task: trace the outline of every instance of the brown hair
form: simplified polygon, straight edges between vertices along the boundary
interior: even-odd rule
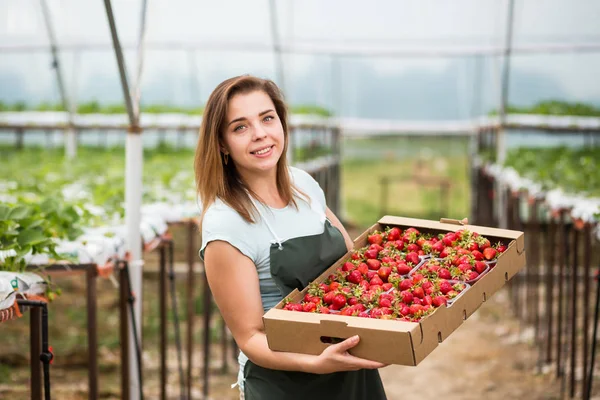
[[[286,156],[288,144],[287,108],[282,95],[279,89],[273,81],[247,75],[243,75],[228,79],[219,84],[210,95],[205,107],[195,154],[194,166],[197,190],[202,206],[201,222],[207,209],[218,198],[235,210],[249,223],[255,222],[252,216],[256,209],[248,193],[260,201],[259,197],[244,183],[236,168],[235,164],[231,158],[227,165],[223,161],[220,150],[225,126],[229,100],[235,95],[261,91],[268,95],[272,101],[283,128],[284,138],[284,148],[277,165],[276,179],[278,192],[286,204],[292,204],[297,207],[294,197],[294,191],[305,195],[293,185],[289,175]]]

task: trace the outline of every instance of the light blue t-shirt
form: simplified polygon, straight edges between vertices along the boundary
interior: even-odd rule
[[[285,240],[299,237],[319,234],[324,232],[324,228],[326,204],[324,193],[318,183],[306,172],[294,167],[289,167],[292,183],[304,193],[310,197],[310,204],[302,197],[296,197],[297,209],[291,204],[281,209],[274,208],[255,202],[260,211],[260,215],[253,224],[248,223],[234,210],[219,199],[209,207],[202,222],[202,243],[200,251],[200,257],[208,243],[215,240],[221,240],[229,243],[253,261],[258,273],[260,292],[264,313],[283,299],[270,273],[270,247],[272,242],[279,241],[285,246]],[[240,366],[240,371],[238,375],[238,384],[243,387],[242,371],[248,358],[241,351],[238,359]]]

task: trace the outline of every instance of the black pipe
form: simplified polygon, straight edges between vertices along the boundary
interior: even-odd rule
[[[182,353],[181,338],[177,302],[174,267],[174,244],[172,240],[168,241],[169,249],[169,270],[168,274],[171,288],[171,292],[173,315],[174,320],[175,336],[176,342],[180,384],[180,399],[186,399],[185,392],[186,394],[182,358]]]
[[[135,321],[135,313],[134,306],[135,298],[134,294],[132,290],[131,281],[129,271],[128,262],[124,260],[123,265],[128,287],[127,290],[129,295],[128,300],[130,310],[131,324],[133,331],[135,346],[138,370],[138,374],[139,394],[141,400],[144,400],[143,389],[142,372],[141,353],[141,349],[139,340],[138,336],[137,327]]]
[[[597,337],[600,309],[600,268],[596,274],[595,279],[597,283],[596,300],[595,306],[594,321],[593,333],[592,340],[592,348],[591,360],[589,369],[588,373],[586,393],[584,393],[584,400],[588,400],[591,398],[592,390],[593,374],[596,351]]]
[[[50,363],[53,358],[53,354],[49,351],[48,328],[48,312],[47,303],[40,301],[17,299],[17,303],[19,306],[40,307],[42,311],[42,327],[41,331],[42,335],[42,351],[40,355],[40,360],[43,364],[44,376],[44,398],[47,400],[51,400],[50,385],[50,368],[49,370]],[[35,362],[33,359],[31,363]]]

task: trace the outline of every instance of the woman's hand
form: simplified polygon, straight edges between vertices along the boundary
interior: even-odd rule
[[[376,369],[385,367],[385,364],[356,357],[348,353],[348,350],[354,347],[359,343],[360,339],[358,334],[345,340],[337,344],[328,346],[320,355],[316,357],[315,362],[310,371],[319,374],[325,374],[343,371],[354,371],[362,369]]]

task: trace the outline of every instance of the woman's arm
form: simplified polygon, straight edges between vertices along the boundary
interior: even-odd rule
[[[358,344],[358,337],[350,338],[338,344],[329,346],[321,355],[317,356],[285,352],[276,352],[269,349],[262,321],[263,312],[259,287],[258,275],[254,263],[229,243],[222,241],[212,241],[205,248],[205,268],[208,280],[213,296],[226,323],[240,348],[252,362],[265,368],[316,373],[327,373],[352,370],[382,368],[384,364],[362,359],[351,355],[346,351]]]
[[[343,236],[348,250],[352,250],[354,248],[354,244],[353,241],[348,233],[342,224],[332,211],[327,207],[326,210],[326,217],[330,220],[333,225],[339,229]]]

